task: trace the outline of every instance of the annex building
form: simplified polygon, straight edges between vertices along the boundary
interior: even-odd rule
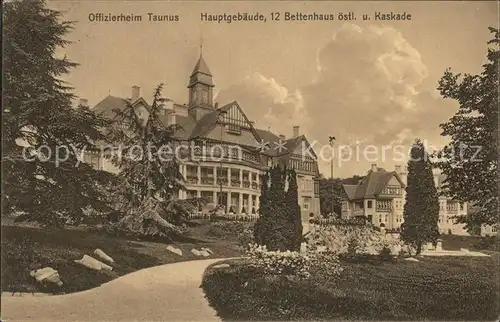
[[[407,168],[399,165],[395,167],[394,171],[388,171],[373,164],[364,178],[356,185],[343,184],[342,209],[342,218],[364,217],[375,226],[397,231],[401,226],[404,220],[403,215],[406,193],[405,189],[407,182]],[[466,216],[468,210],[467,203],[462,203],[444,196],[439,196],[439,212],[438,227],[441,234],[468,235],[463,224],[456,224],[452,217],[459,216]],[[437,171],[433,171],[434,183],[439,192],[440,189],[446,177]]]

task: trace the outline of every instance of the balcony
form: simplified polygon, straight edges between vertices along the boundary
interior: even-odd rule
[[[259,184],[257,182],[253,182],[251,183],[252,189],[257,190],[259,189]]]
[[[243,188],[250,188],[251,184],[250,181],[246,180],[243,180]]]
[[[352,211],[354,217],[363,216],[364,216],[364,209],[355,209],[357,210],[353,210],[353,213]]]
[[[241,183],[242,182],[238,179],[231,178],[231,187],[240,187]]]
[[[187,175],[186,178],[187,183],[194,184],[198,184],[198,176],[196,175]]]
[[[214,185],[214,181],[215,182],[213,177],[202,177],[201,180],[201,184],[206,185]]]
[[[217,186],[220,186],[222,183],[222,186],[227,186],[228,184],[228,182],[226,178],[217,178]]]

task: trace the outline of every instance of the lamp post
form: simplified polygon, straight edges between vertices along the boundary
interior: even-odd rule
[[[334,136],[329,136],[329,142],[331,149],[331,171],[330,175],[331,179],[331,212],[333,217],[334,211],[334,202],[335,198],[334,193],[334,179],[333,175],[334,171],[334,165],[333,158],[334,152],[333,148],[334,142],[336,139]]]

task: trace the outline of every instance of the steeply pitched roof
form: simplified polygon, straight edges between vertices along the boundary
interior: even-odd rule
[[[382,168],[378,168],[375,172],[370,170],[366,177],[362,179],[358,185],[348,185],[344,184],[343,187],[346,193],[347,197],[351,200],[367,198],[374,198],[378,196],[387,185],[394,175],[403,187],[404,185],[396,172],[392,171],[386,171]]]
[[[176,124],[177,124],[182,128],[177,131],[176,130],[175,136],[176,138],[184,140],[188,140],[196,124],[196,123],[193,118],[192,118],[188,116],[177,115],[175,116],[176,120]]]
[[[109,95],[97,104],[93,109],[95,113],[104,117],[111,119],[115,118],[116,115],[115,110],[123,110],[127,105],[127,101],[122,98]]]
[[[267,130],[257,129],[256,130],[256,131],[261,138],[262,139],[266,142],[278,142],[279,140],[279,136]]]
[[[222,113],[227,111],[231,108],[232,104],[228,104],[203,116],[195,125],[189,137],[192,139],[204,136],[214,128],[221,114]]]
[[[213,87],[214,85],[212,78],[212,75],[206,63],[201,55],[196,65],[195,66],[191,75],[188,87],[190,87],[196,83],[200,83]]]
[[[351,200],[356,199],[356,191],[358,186],[356,185],[350,185],[344,184],[343,187],[346,194],[348,198],[349,199]]]
[[[207,75],[212,76],[212,75],[206,63],[201,55],[200,56],[195,66],[191,75],[192,76],[197,73],[201,73]]]

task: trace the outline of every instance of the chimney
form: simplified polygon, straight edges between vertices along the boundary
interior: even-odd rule
[[[299,135],[299,126],[297,125],[295,126],[293,126],[293,138],[297,138]]]
[[[134,85],[133,87],[132,85],[132,92],[131,101],[132,103],[139,99],[140,97],[140,87]]]
[[[378,168],[377,170],[377,164],[372,164],[371,167],[371,171],[373,172],[377,172]]]
[[[279,134],[279,138],[282,140],[285,140],[286,139],[285,135],[281,134]]]
[[[217,103],[219,102],[215,102],[215,109],[218,109],[219,104]]]
[[[79,101],[78,105],[81,106],[88,106],[88,100],[83,98],[80,98]]]

